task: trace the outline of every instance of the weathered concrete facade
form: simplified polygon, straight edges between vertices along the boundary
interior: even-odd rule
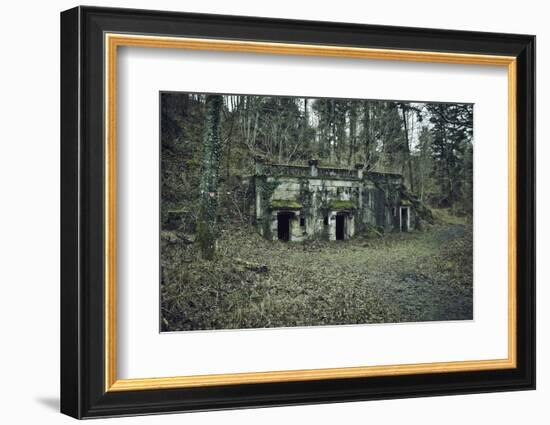
[[[308,166],[293,166],[257,163],[254,179],[255,187],[255,208],[256,220],[259,231],[264,237],[271,240],[300,241],[316,238],[332,240],[343,240],[351,238],[367,226],[372,226],[384,231],[409,231],[415,227],[415,208],[405,194],[402,176],[397,174],[365,172],[360,164],[353,169],[319,167],[316,160],[311,160]]]

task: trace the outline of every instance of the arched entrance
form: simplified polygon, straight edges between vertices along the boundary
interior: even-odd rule
[[[400,231],[402,232],[406,232],[410,231],[410,208],[408,207],[400,207]]]
[[[346,237],[346,222],[347,214],[343,213],[338,213],[336,216],[336,240],[344,240]]]
[[[291,220],[294,216],[294,213],[290,212],[277,212],[277,231],[278,239],[282,241],[290,241],[291,229]]]

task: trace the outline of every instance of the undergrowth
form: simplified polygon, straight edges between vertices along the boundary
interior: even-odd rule
[[[463,217],[455,218],[438,209],[436,223],[426,232],[371,234],[346,241],[310,241],[303,243],[288,243],[264,240],[253,227],[225,225],[221,230],[215,261],[202,261],[195,243],[187,239],[164,233],[161,244],[161,322],[163,331],[280,327],[472,319],[472,226]],[[247,264],[262,265],[253,271]]]

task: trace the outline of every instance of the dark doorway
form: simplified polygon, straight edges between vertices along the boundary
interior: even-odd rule
[[[290,241],[290,221],[293,214],[286,212],[282,212],[277,214],[277,223],[278,239],[284,241]]]
[[[343,214],[338,214],[336,217],[336,240],[344,240],[345,238],[345,215]]]
[[[403,232],[407,232],[409,229],[408,223],[409,221],[409,211],[407,207],[403,207],[399,210],[401,210],[401,231]]]

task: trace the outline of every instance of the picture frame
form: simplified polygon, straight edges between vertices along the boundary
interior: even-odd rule
[[[526,35],[411,28],[138,10],[85,7],[80,6],[61,13],[61,412],[76,418],[83,418],[288,405],[535,389],[535,36]],[[508,180],[494,183],[502,187],[507,185],[508,203],[508,317],[507,322],[508,356],[502,359],[449,361],[436,363],[414,363],[358,367],[312,368],[293,370],[264,370],[256,372],[119,379],[117,373],[117,189],[117,116],[117,52],[121,46],[297,56],[396,61],[404,66],[408,63],[480,64],[506,67],[508,83]]]

